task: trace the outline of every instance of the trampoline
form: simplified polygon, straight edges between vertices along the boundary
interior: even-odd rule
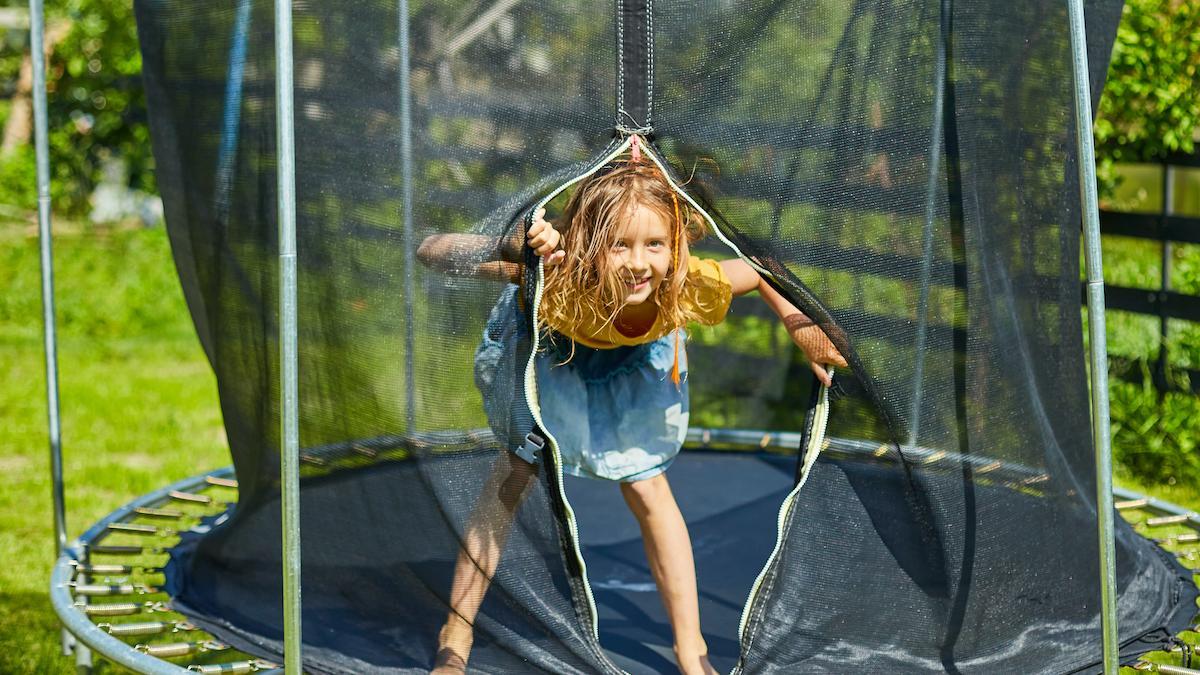
[[[57,431],[52,280],[44,282],[59,557],[50,595],[70,637],[139,672],[178,672],[161,658],[190,657],[197,672],[427,672],[471,518],[495,485],[528,480],[477,618],[468,672],[643,673],[670,671],[670,636],[632,523],[612,486],[563,477],[552,428],[531,470],[487,423],[470,365],[498,286],[419,265],[414,254],[421,237],[444,231],[488,236],[498,247],[639,136],[679,193],[712,220],[708,256],[740,256],[823,328],[851,364],[827,390],[813,381],[785,335],[751,302],[738,302],[721,328],[695,332],[687,345],[693,413],[686,449],[668,474],[692,530],[704,628],[715,666],[737,673],[847,672],[1114,672],[1119,662],[1178,673],[1139,660],[1194,622],[1197,588],[1174,554],[1192,556],[1196,517],[1138,497],[1144,536],[1114,517],[1098,231],[1089,134],[1091,101],[1099,95],[1121,3],[1090,2],[1085,20],[1081,3],[859,0],[831,5],[795,0],[443,3],[280,3],[135,1],[158,179],[176,266],[201,344],[214,370],[234,466],[145,495],[67,543]],[[43,83],[37,82],[40,230],[50,259]],[[1084,224],[1093,397],[1090,402],[1079,311],[1080,221]],[[508,390],[539,420],[536,381],[530,367],[505,374]],[[543,270],[531,260],[524,289],[536,314]],[[35,0],[33,55],[40,56],[41,6]],[[514,362],[533,363],[530,344]]]
[[[57,563],[51,580],[54,606],[67,629],[103,656],[143,672],[177,672],[180,664],[194,672],[221,673],[276,672],[277,662],[240,653],[171,607],[169,594],[161,587],[163,566],[180,536],[193,536],[221,518],[236,497],[236,482],[228,468],[194,477],[138,498],[90,527]],[[774,531],[761,525],[774,521],[778,505],[793,485],[794,462],[781,453],[799,441],[787,433],[768,434],[749,430],[693,429],[673,475],[694,538],[706,637],[715,667],[724,672],[736,662],[739,646],[727,637],[736,633],[742,605],[753,580],[743,558],[766,558],[775,542]],[[619,495],[594,480],[570,479],[572,501],[583,515],[580,526],[599,612],[602,642],[612,660],[631,673],[671,672],[671,640],[645,560],[635,522],[619,504]],[[1176,506],[1118,488],[1116,507],[1140,535],[1154,540],[1187,567],[1200,568],[1200,517]],[[825,476],[886,469],[874,455],[875,447],[831,438],[821,462]],[[1190,669],[1135,659],[1134,669],[1187,675]],[[885,655],[870,654],[858,665],[847,659],[845,668],[890,669]],[[1006,475],[1007,489],[1024,489],[1038,477],[1027,472]],[[754,487],[738,495],[718,489],[728,479]],[[1154,648],[1154,636],[1144,643],[1126,645],[1127,654]],[[1165,650],[1184,657],[1186,644],[1175,644]],[[921,459],[937,462],[928,452]]]

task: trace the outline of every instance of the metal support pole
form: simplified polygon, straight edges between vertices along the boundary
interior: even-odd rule
[[[915,346],[914,389],[911,402],[908,445],[913,448],[917,445],[919,434],[928,322],[928,308],[932,270],[933,246],[933,229],[936,216],[936,199],[944,131],[944,114],[947,62],[950,37],[950,0],[943,0],[940,4],[940,16],[935,67],[935,90],[933,120],[931,127],[923,235],[923,252],[917,313],[918,326]]]
[[[278,200],[280,348],[281,492],[285,670],[288,675],[299,675],[302,671],[301,593],[298,396],[295,165],[293,114],[293,61],[291,0],[277,0],[275,4],[275,31]]]
[[[1114,515],[1107,359],[1104,292],[1092,129],[1089,72],[1082,0],[1068,0],[1068,5],[1073,66],[1079,177],[1082,207],[1084,246],[1087,277],[1087,295],[1091,384],[1092,430],[1096,456],[1098,525],[1104,673],[1116,675],[1119,667],[1114,532]]]
[[[45,75],[44,14],[44,0],[30,0],[30,45],[33,80],[32,92],[36,171],[37,200],[45,363],[48,436],[49,444],[56,559],[64,554],[67,544],[57,363],[57,341],[52,242],[47,100]],[[77,643],[64,627],[61,634],[61,642],[64,655],[74,652],[79,665],[90,665],[90,650],[85,646]]]
[[[415,433],[415,348],[414,302],[416,265],[413,226],[412,143],[410,50],[409,33],[409,16],[407,0],[399,0],[398,7],[399,19],[400,137],[402,181],[402,211],[404,262],[405,352],[406,434]]]
[[[33,105],[36,163],[40,257],[41,268],[46,385],[54,525],[57,556],[62,554],[66,547],[65,503],[64,498],[59,397],[58,389],[56,320],[53,273],[49,160],[44,37],[44,0],[30,0],[31,55],[33,76]]]

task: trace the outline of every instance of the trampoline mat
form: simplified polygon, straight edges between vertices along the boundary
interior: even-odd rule
[[[848,657],[861,654],[867,663],[887,663],[896,672],[942,670],[925,653],[848,651],[845,644],[910,644],[940,626],[929,617],[914,619],[909,608],[923,599],[998,604],[1020,595],[1019,587],[1054,561],[1058,529],[1026,527],[1052,509],[1086,526],[1095,513],[996,484],[971,484],[979,502],[1004,506],[977,511],[969,520],[982,532],[1019,531],[1027,547],[1013,548],[1001,567],[973,577],[960,593],[944,591],[946,570],[932,570],[918,531],[908,519],[896,467],[876,462],[822,458],[795,506],[804,516],[793,520],[789,540],[803,543],[782,550],[788,592],[802,593],[800,604],[815,611],[788,618],[809,623],[788,644],[805,649],[805,668],[814,672],[844,672]],[[302,494],[302,523],[328,535],[325,541],[303,540],[305,668],[315,673],[428,672],[457,541],[405,531],[415,493],[395,490],[397,485],[413,485],[418,462],[390,462],[309,480]],[[775,545],[779,509],[792,486],[795,457],[751,453],[684,451],[666,474],[689,528],[697,569],[701,624],[714,667],[728,673],[739,657],[738,624],[750,590]],[[566,477],[565,488],[574,513],[598,615],[600,643],[614,663],[633,675],[675,672],[670,626],[647,564],[639,529],[614,482]],[[216,562],[194,553],[203,532],[186,532],[165,572],[175,608],[223,641],[265,658],[281,658],[278,502],[269,499],[213,532],[238,559]],[[1133,578],[1120,575],[1123,628],[1133,637],[1153,637],[1173,633],[1187,626],[1196,592],[1189,573],[1120,522],[1116,536],[1127,568],[1144,570]],[[1042,661],[1091,643],[1097,633],[1087,578],[1029,608],[1022,620],[1037,627],[1046,602],[1058,602],[1069,621],[1039,628],[1059,631],[1045,640],[1049,653],[1022,644],[989,661],[961,659],[954,664],[964,672],[996,672],[996,660]],[[543,639],[507,607],[493,585],[484,604],[494,626],[477,631],[471,662],[478,672],[530,672],[538,667],[511,650],[500,630],[514,630],[527,640]],[[953,499],[956,475],[930,473],[919,478],[926,493],[940,497],[938,516],[948,519],[961,505]],[[870,602],[874,620],[863,625],[828,625],[820,606]],[[426,459],[447,471],[478,475],[466,465],[490,466],[492,455],[482,454]],[[512,550],[511,541],[504,560],[528,567],[537,555],[549,562],[560,554]],[[542,585],[568,598],[565,580],[552,577]],[[990,626],[969,627],[971,640],[990,639]],[[888,590],[905,602],[876,603],[863,598],[883,597]],[[1134,640],[1127,649],[1130,656],[1149,647]],[[971,558],[992,543],[980,537]],[[844,642],[824,638],[837,629]],[[402,609],[390,600],[405,597]],[[963,532],[962,542],[977,541]]]
[[[706,452],[683,452],[666,474],[689,528],[696,562],[702,630],[715,668],[727,673],[738,660],[738,628],[741,612],[754,581],[774,547],[778,510],[793,484],[795,458],[756,455],[752,457]],[[577,518],[581,542],[599,618],[600,641],[613,661],[632,674],[676,672],[670,626],[648,566],[638,526],[614,483],[567,476],[566,491]]]

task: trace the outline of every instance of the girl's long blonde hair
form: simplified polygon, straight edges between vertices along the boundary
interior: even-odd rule
[[[679,197],[659,168],[651,162],[627,157],[608,170],[602,170],[581,181],[569,199],[562,215],[564,260],[547,272],[539,321],[544,327],[579,326],[588,315],[613,320],[624,305],[625,287],[619,269],[611,269],[608,254],[619,229],[633,214],[639,205],[652,209],[671,225],[672,262],[665,278],[656,290],[653,300],[669,325],[678,328],[695,318],[680,299],[687,278],[689,246],[706,235],[705,220],[687,201]]]

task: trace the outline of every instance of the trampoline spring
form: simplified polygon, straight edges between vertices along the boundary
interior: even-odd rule
[[[759,442],[759,447],[763,449],[767,448],[771,444],[772,437],[770,433],[764,433],[762,437]]]
[[[134,647],[135,650],[148,655],[160,658],[167,658],[185,656],[193,654],[228,650],[230,646],[212,640],[208,641],[170,643],[158,644],[139,644]]]
[[[702,432],[701,437],[701,441],[703,445],[707,446],[711,443],[712,435],[711,430],[706,428]]]
[[[378,455],[378,451],[365,445],[358,443],[351,444],[351,448],[355,453],[370,458],[376,458]]]
[[[175,534],[172,530],[166,529],[160,530],[156,526],[132,523],[110,523],[106,529],[112,532],[143,535],[160,535]]]
[[[122,637],[152,635],[197,630],[195,626],[187,622],[167,621],[160,622],[135,622],[119,624],[102,623],[98,624],[100,628],[107,631],[110,635]]]
[[[185,516],[184,512],[172,509],[168,509],[147,507],[138,507],[132,510],[134,514],[142,517],[164,519],[181,519]]]
[[[77,574],[81,574],[90,576],[95,575],[125,575],[132,574],[135,568],[129,565],[105,564],[97,564],[97,565],[81,563],[77,561],[72,561],[71,564]]]
[[[150,574],[157,574],[163,572],[161,567],[108,564],[89,564],[75,563],[74,566],[78,574],[90,576],[103,576],[110,575],[127,576],[135,573]]]
[[[136,614],[144,611],[144,604],[136,603],[112,603],[110,604],[89,604],[77,605],[87,616],[120,616]]]
[[[272,670],[280,667],[276,664],[263,660],[257,659],[249,661],[240,661],[218,664],[192,665],[188,667],[189,671],[210,675],[251,673],[263,670]]]
[[[1192,516],[1191,514],[1180,514],[1178,515],[1173,515],[1150,518],[1145,521],[1145,525],[1152,527],[1166,525],[1182,523],[1188,522]]]
[[[1167,543],[1185,543],[1200,542],[1200,532],[1192,532],[1169,537]]]
[[[1026,478],[1021,481],[1021,484],[1026,486],[1040,483],[1050,480],[1050,475],[1043,473]]]
[[[210,496],[197,494],[174,490],[167,493],[170,498],[178,501],[201,504],[212,504],[214,499]]]
[[[1003,467],[1003,462],[997,460],[973,470],[975,474],[978,475],[989,473]]]
[[[216,487],[230,488],[237,489],[238,483],[236,478],[222,478],[219,476],[204,476],[204,482]]]
[[[173,611],[163,602],[159,601],[152,601],[141,603],[114,603],[90,604],[76,603],[75,606],[88,616],[124,616],[142,613],[156,613]]]
[[[884,457],[890,453],[890,447],[886,444],[881,445],[872,453],[875,458],[880,458]]]
[[[1149,505],[1149,498],[1140,498],[1138,499],[1127,500],[1116,502],[1113,506],[1118,510],[1125,510],[1139,508]]]
[[[944,458],[948,454],[946,450],[937,450],[926,456],[922,461],[923,464],[935,464]]]
[[[114,584],[110,585],[94,584],[81,584],[71,583],[67,585],[73,589],[74,594],[87,597],[129,595],[141,595],[157,593],[158,589],[140,584]]]
[[[1175,666],[1164,664],[1156,664],[1156,671],[1165,675],[1200,675],[1200,670],[1187,667]]]
[[[301,454],[300,459],[301,462],[315,466],[323,467],[328,465],[328,462],[324,458],[309,454]]]
[[[90,554],[121,555],[126,555],[130,556],[141,555],[149,553],[162,553],[161,549],[127,545],[107,545],[95,544],[87,547]]]
[[[187,666],[189,671],[194,672],[213,675],[224,674],[242,674],[255,672],[257,669],[251,661],[240,661],[220,664],[196,665]]]

